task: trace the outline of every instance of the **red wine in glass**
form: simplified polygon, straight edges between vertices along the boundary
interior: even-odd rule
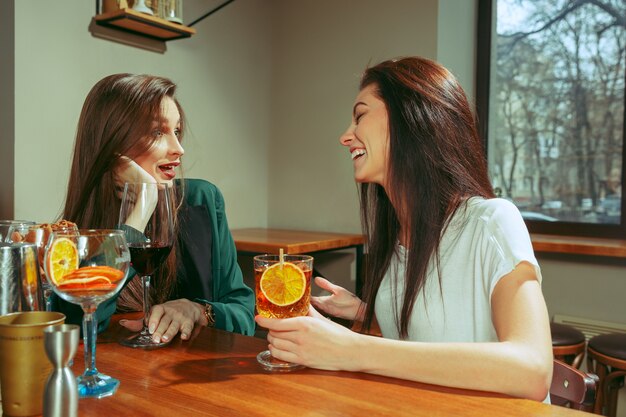
[[[139,275],[152,275],[158,266],[162,264],[169,254],[173,246],[157,242],[154,243],[132,243],[128,245],[131,257],[131,265]]]

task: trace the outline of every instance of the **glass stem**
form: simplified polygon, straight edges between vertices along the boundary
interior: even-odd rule
[[[44,307],[47,312],[53,311],[52,306],[52,290],[47,288],[45,288],[43,292],[44,296],[44,303],[45,307]]]
[[[151,307],[150,296],[150,287],[151,279],[150,275],[146,275],[141,277],[142,281],[142,285],[143,291],[142,290],[143,301],[144,323],[144,331],[147,331],[149,315]]]
[[[96,366],[96,348],[97,328],[96,309],[96,305],[83,306],[84,315],[82,324],[84,348],[85,371],[83,375],[94,375],[98,373]]]

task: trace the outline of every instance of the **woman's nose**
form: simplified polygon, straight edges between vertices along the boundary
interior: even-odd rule
[[[175,135],[171,135],[169,148],[169,152],[174,155],[181,156],[184,154],[184,149],[181,144],[179,140]]]
[[[354,133],[354,125],[350,125],[350,127],[339,137],[339,141],[341,145],[345,146],[349,146],[354,139],[355,138]]]

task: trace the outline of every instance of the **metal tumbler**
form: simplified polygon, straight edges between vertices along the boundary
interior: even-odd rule
[[[35,244],[29,243],[0,243],[0,315],[22,311],[39,311],[43,305],[37,248]]]

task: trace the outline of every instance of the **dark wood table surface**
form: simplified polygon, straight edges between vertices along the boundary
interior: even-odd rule
[[[264,416],[291,417],[308,416],[405,416],[548,417],[564,417],[590,414],[528,400],[511,398],[497,394],[448,388],[353,372],[334,372],[306,369],[290,373],[269,373],[262,370],[256,361],[256,354],[267,347],[266,340],[206,328],[198,329],[189,341],[184,342],[176,337],[168,347],[152,350],[145,350],[123,347],[116,342],[129,333],[117,323],[117,315],[107,331],[98,337],[97,352],[97,367],[102,372],[117,378],[121,381],[118,391],[112,396],[100,399],[80,399],[79,404],[79,416]],[[84,369],[82,343],[74,361],[73,371],[77,376]]]

